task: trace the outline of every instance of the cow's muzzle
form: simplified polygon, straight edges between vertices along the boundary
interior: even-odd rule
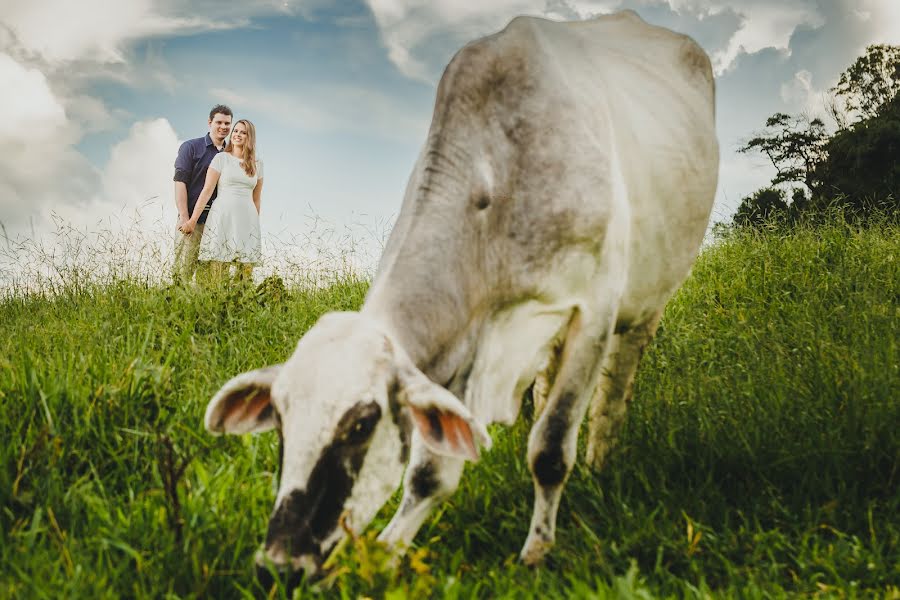
[[[310,581],[316,579],[322,575],[321,558],[310,555],[303,555],[285,560],[282,554],[276,553],[274,557],[271,552],[260,549],[257,553],[255,558],[257,579],[263,588],[268,592],[278,580],[283,584],[289,597],[297,586],[304,580]]]

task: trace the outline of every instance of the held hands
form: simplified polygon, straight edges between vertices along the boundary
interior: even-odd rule
[[[178,228],[179,231],[184,234],[187,235],[191,234],[195,228],[197,223],[193,218],[185,220],[182,220]]]

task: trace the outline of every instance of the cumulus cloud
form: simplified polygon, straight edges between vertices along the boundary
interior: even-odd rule
[[[856,9],[862,14],[868,15],[867,21],[872,24],[873,38],[883,43],[894,44],[900,44],[900,3],[895,0],[876,0],[866,3],[860,3],[864,6]]]
[[[136,40],[161,35],[176,35],[208,30],[229,29],[248,25],[248,15],[276,11],[287,3],[261,2],[242,3],[242,15],[221,7],[221,3],[199,3],[190,4],[149,0],[130,0],[126,2],[110,2],[106,0],[81,0],[75,3],[64,0],[45,0],[40,2],[13,2],[3,10],[2,23],[18,44],[32,56],[53,64],[87,61],[102,63],[120,63],[126,61],[125,50],[127,44]]]
[[[410,78],[433,82],[449,55],[464,42],[496,31],[504,26],[514,15],[527,14],[557,18],[581,18],[594,14],[606,12],[619,5],[620,1],[512,0],[497,0],[490,2],[479,0],[437,0],[430,2],[415,0],[366,0],[380,29],[389,57],[399,70]]]
[[[833,45],[841,46],[849,35],[856,43],[853,56],[860,54],[867,43],[900,43],[900,3],[895,0],[796,0],[787,3],[782,0],[646,0],[642,2],[624,2],[625,5],[633,5],[639,12],[656,4],[666,4],[677,13],[689,15],[700,21],[726,13],[733,13],[739,18],[738,25],[731,29],[724,44],[705,45],[713,60],[716,73],[720,75],[733,68],[741,54],[754,54],[766,49],[775,49],[788,59],[796,49],[796,34],[806,31],[828,30]],[[828,47],[820,46],[816,50],[826,56],[834,56]]]
[[[799,25],[818,27],[823,24],[823,17],[817,10],[814,2],[800,2],[792,4],[781,2],[747,2],[728,7],[743,17],[742,24],[730,39],[726,48],[713,53],[712,58],[715,71],[719,74],[731,67],[739,53],[754,53],[766,48],[774,48],[784,52],[789,52],[790,38]]]
[[[25,181],[16,199],[24,206],[26,215],[36,218],[27,229],[22,228],[23,222],[13,219],[4,224],[11,233],[39,237],[53,229],[55,223],[64,222],[69,227],[86,232],[116,233],[137,227],[155,231],[175,223],[176,212],[173,199],[172,168],[179,141],[167,119],[160,119],[136,122],[131,127],[126,138],[113,145],[108,161],[99,169],[90,168],[83,158],[72,152],[78,160],[77,165],[88,172],[71,169],[66,177],[59,177],[60,165],[53,165],[49,180],[45,174],[37,174],[32,181]],[[35,196],[46,199],[38,207],[32,202]],[[3,204],[4,217],[9,218],[8,206]],[[33,224],[37,231],[29,230]]]
[[[801,69],[788,81],[782,84],[780,90],[780,96],[785,105],[798,107],[799,111],[811,117],[825,117],[825,110],[828,99],[828,91],[824,89],[817,89],[814,83],[812,74],[807,70]]]
[[[48,135],[60,129],[66,122],[65,112],[51,91],[44,75],[37,70],[24,66],[6,54],[0,54],[0,78],[9,85],[6,89],[17,91],[0,95],[0,108],[15,127],[11,130],[5,127],[2,130],[6,136],[24,141],[32,134],[37,136]]]
[[[818,26],[823,22],[816,0],[800,0],[788,4],[778,0],[500,0],[488,3],[477,0],[439,0],[427,3],[416,0],[366,0],[379,27],[390,58],[400,71],[411,78],[432,82],[453,50],[466,41],[498,30],[515,15],[528,14],[557,19],[582,19],[630,7],[641,13],[651,13],[663,6],[677,15],[686,14],[695,22],[705,20],[716,21],[716,27],[725,24],[714,17],[725,13],[735,14],[739,19],[722,44],[708,49],[718,74],[727,70],[741,52],[752,53],[764,48],[777,48],[787,53],[791,36],[799,25]]]
[[[0,144],[7,149],[0,165],[0,219],[8,224],[19,223],[45,206],[68,200],[69,194],[82,191],[82,182],[92,176],[92,167],[71,146],[77,139],[77,129],[67,118],[63,104],[51,89],[45,76],[39,71],[21,64],[7,54],[0,53],[0,81],[5,82],[4,89],[16,91],[0,95],[0,114],[4,115],[4,127],[0,129]]]
[[[173,202],[171,177],[173,157],[179,147],[176,135],[166,119],[157,119],[135,123],[125,138],[113,146],[107,163],[97,172],[92,185],[78,191],[82,196],[78,202],[45,203],[37,215],[38,225],[24,230],[4,226],[0,257],[0,286],[20,286],[24,289],[47,282],[66,280],[76,271],[96,279],[115,273],[143,273],[150,276],[165,276],[165,265],[170,264],[174,249],[176,211]],[[59,186],[48,187],[61,192],[70,181],[61,181]]]
[[[855,12],[860,19],[871,20],[871,37],[890,43],[900,39],[900,3],[893,0],[873,0],[826,2],[819,0],[669,0],[498,0],[494,2],[443,0],[428,3],[417,0],[367,0],[391,59],[400,71],[412,78],[432,82],[451,51],[466,41],[497,30],[516,14],[529,14],[558,19],[581,19],[625,8],[656,16],[662,7],[677,15],[687,15],[690,20],[685,29],[702,43],[722,35],[724,26],[725,38],[705,46],[711,57],[717,74],[722,74],[732,67],[740,54],[752,54],[771,47],[786,55],[790,55],[792,35],[800,28],[821,28],[835,12]],[[718,30],[714,36],[704,35],[704,22],[714,22]],[[716,18],[724,14],[736,15],[734,24]],[[443,52],[434,53],[435,47],[443,47]]]
[[[97,210],[89,211],[111,219],[117,218],[126,225],[135,220],[146,225],[162,223],[174,226],[177,214],[174,203],[172,176],[174,159],[180,143],[170,123],[164,117],[151,120],[136,122],[130,129],[127,137],[112,147],[109,160],[102,170],[101,192],[96,201]]]
[[[102,62],[121,62],[123,58],[118,48],[120,42],[130,37],[145,34],[154,28],[152,17],[147,23],[149,4],[146,0],[135,0],[124,3],[112,3],[101,0],[85,0],[81,2],[17,2],[6,8],[3,18],[4,23],[24,48],[50,62],[67,62],[74,59],[85,58]],[[94,18],[83,18],[89,14]],[[104,18],[95,18],[102,14]]]

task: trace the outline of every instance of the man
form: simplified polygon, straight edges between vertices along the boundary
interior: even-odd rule
[[[200,244],[208,212],[216,196],[216,190],[212,195],[194,230],[187,234],[181,233],[181,227],[190,217],[204,185],[208,168],[214,156],[223,150],[226,138],[230,130],[233,114],[230,108],[224,105],[217,105],[210,110],[208,125],[209,132],[205,136],[185,141],[180,147],[175,163],[175,199],[178,212],[178,239],[176,243],[174,273],[175,279],[184,283],[190,282],[196,269]]]

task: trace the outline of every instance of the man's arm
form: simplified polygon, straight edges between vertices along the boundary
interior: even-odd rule
[[[175,201],[178,212],[178,225],[180,226],[189,219],[190,215],[188,213],[188,204],[187,187],[185,183],[181,181],[175,181]]]
[[[173,178],[175,183],[175,202],[179,217],[179,227],[190,218],[188,210],[187,185],[190,179],[190,176],[195,164],[192,148],[188,142],[183,142],[180,147],[175,163],[175,173]]]

